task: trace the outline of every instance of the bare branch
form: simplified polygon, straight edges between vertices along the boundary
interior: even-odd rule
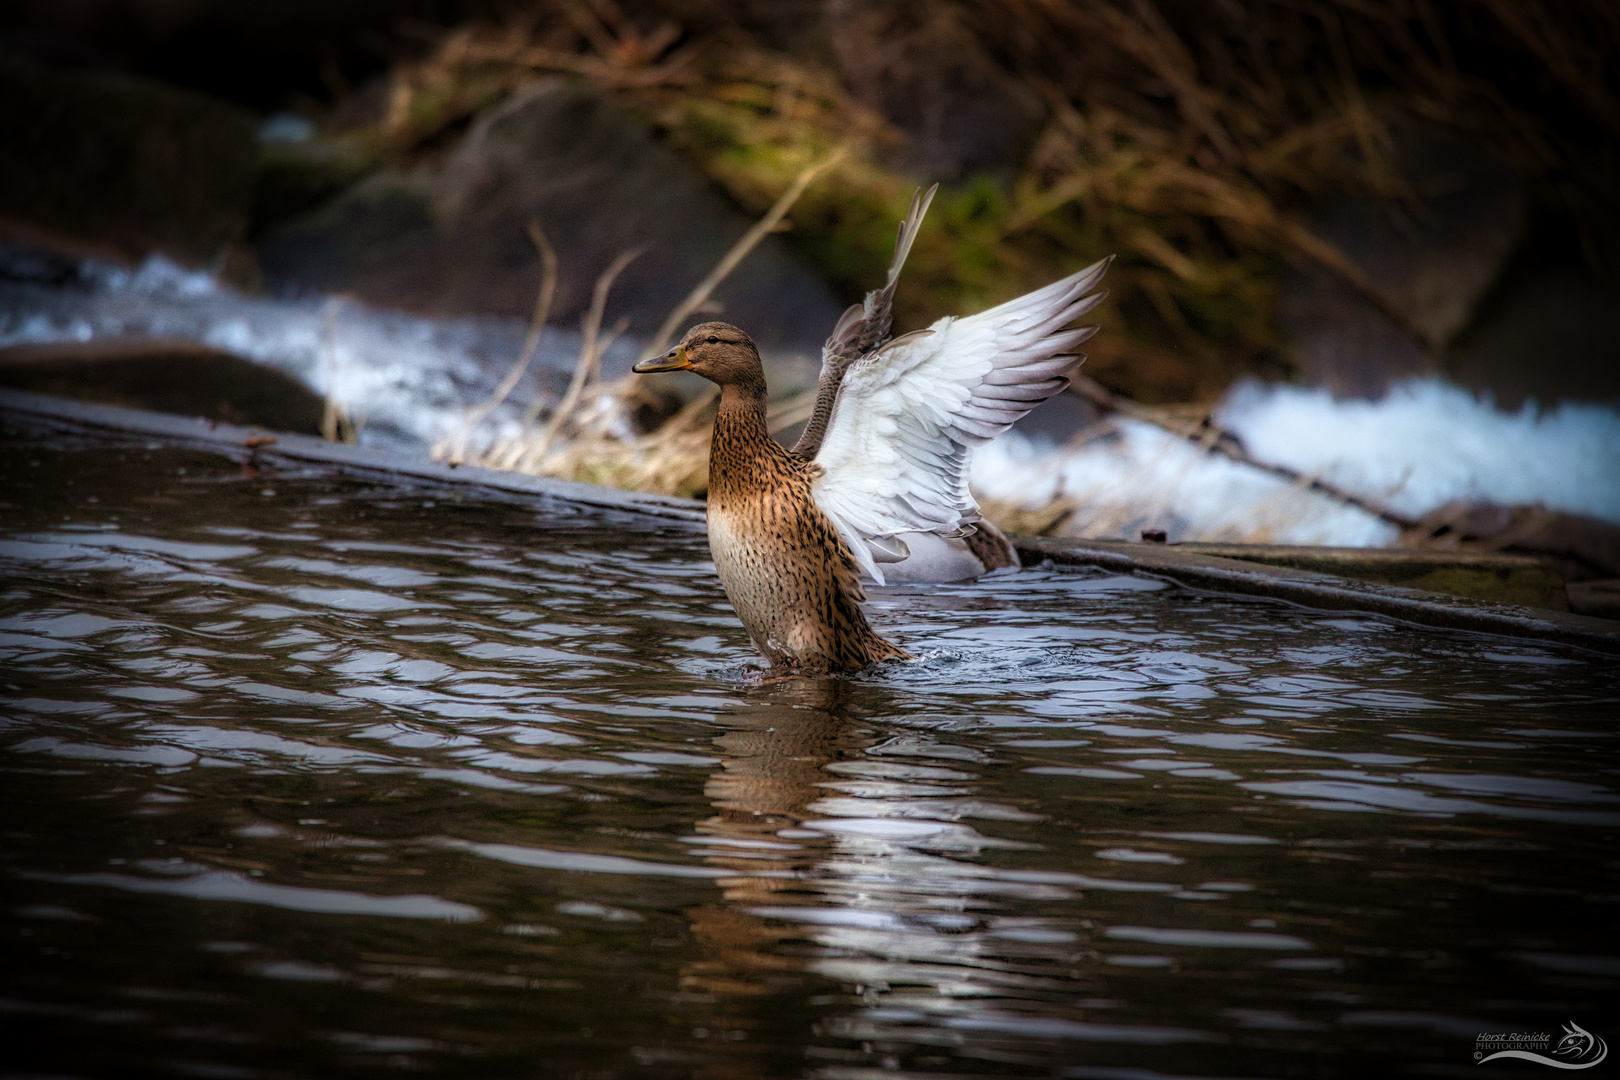
[[[1262,461],[1251,456],[1233,434],[1221,428],[1207,415],[1200,421],[1177,424],[1158,411],[1111,392],[1089,377],[1076,373],[1071,378],[1070,390],[1108,412],[1116,412],[1153,425],[1199,445],[1207,451],[1219,452],[1238,462],[1282,478],[1302,487],[1361,510],[1402,529],[1414,528],[1417,522],[1373,500],[1346,490],[1330,482],[1285,466]]]
[[[348,297],[339,295],[331,298],[326,305],[322,328],[322,346],[327,372],[327,386],[323,401],[321,428],[322,437],[329,441],[354,444],[358,442],[359,427],[344,404],[335,396],[338,371],[338,360],[335,338],[337,318]]]
[[[553,302],[558,282],[558,260],[554,249],[537,219],[530,219],[527,226],[528,235],[540,254],[542,262],[542,279],[538,292],[527,337],[520,357],[496,389],[489,400],[468,414],[466,424],[468,432],[491,414],[506,398],[521,380],[538,349]]]
[[[775,229],[811,183],[845,156],[848,151],[848,146],[840,148],[820,162],[803,170],[767,213],[737,241],[714,268],[668,316],[643,354],[644,359],[663,353],[679,325],[697,308],[707,300],[714,290],[763,238]]]
[[[561,424],[575,409],[587,383],[594,377],[600,361],[599,337],[607,298],[614,281],[631,262],[642,254],[644,249],[639,248],[621,253],[598,278],[595,285],[591,304],[584,318],[582,327],[583,341],[578,361],[567,391],[548,422],[541,436],[535,453],[537,457],[543,456],[553,440]]]

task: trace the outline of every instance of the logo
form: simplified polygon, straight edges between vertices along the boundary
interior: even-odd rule
[[[1561,1069],[1578,1070],[1593,1067],[1606,1059],[1607,1047],[1603,1040],[1572,1022],[1563,1026],[1563,1035],[1554,1047],[1552,1036],[1545,1032],[1482,1033],[1476,1036],[1475,1061],[1481,1064],[1498,1059],[1513,1058],[1531,1061]]]

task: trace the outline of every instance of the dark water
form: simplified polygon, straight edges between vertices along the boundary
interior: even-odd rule
[[[12,431],[0,462],[2,930],[0,1075],[36,1077],[800,1077],[847,1080],[893,1076],[1246,1077],[1555,1075],[1533,1063],[1473,1064],[1476,1033],[1581,1027],[1620,1043],[1619,673],[1613,660],[1557,646],[1436,632],[1209,596],[1104,573],[1028,572],[963,586],[876,590],[874,620],[925,659],[853,680],[756,684],[755,659],[712,574],[701,537],[668,525],[287,471],[259,474],[202,453],[84,443]]]

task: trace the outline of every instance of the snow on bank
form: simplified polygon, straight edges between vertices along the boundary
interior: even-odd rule
[[[0,346],[124,337],[172,337],[196,341],[282,371],[323,396],[329,396],[362,422],[361,444],[415,454],[461,429],[466,409],[486,399],[521,351],[527,327],[521,320],[495,317],[423,317],[375,309],[357,301],[328,298],[286,299],[244,295],[221,284],[208,272],[187,270],[154,256],[134,270],[88,262],[80,266],[78,283],[67,287],[23,281],[0,281]],[[556,384],[573,368],[580,344],[578,334],[548,328],[525,385],[492,418],[485,431],[517,430],[522,411],[545,379]],[[633,362],[634,344],[622,341],[611,350],[605,367],[617,373]]]
[[[155,258],[133,270],[83,263],[73,283],[0,278],[0,345],[131,336],[169,336],[199,341],[284,371],[364,420],[361,442],[415,455],[461,430],[467,408],[485,399],[520,350],[525,328],[520,320],[495,318],[422,318],[324,298],[286,300],[238,294],[211,277]],[[1429,379],[1401,384],[1378,402],[1336,401],[1325,391],[1255,383],[1236,387],[1216,412],[1219,423],[1238,435],[1254,457],[1318,476],[1415,518],[1454,499],[1536,504],[1620,522],[1620,410],[1575,402],[1506,412],[1454,386]],[[1060,498],[1074,510],[1060,530],[1067,535],[1137,537],[1144,528],[1164,528],[1171,539],[1352,545],[1384,545],[1396,540],[1395,528],[1366,513],[1198,447],[1145,423],[1115,417],[1102,436],[1069,448],[1010,432],[975,453],[972,481],[981,498],[1035,511]],[[528,379],[478,432],[487,441],[519,431],[521,411],[546,383],[556,392],[575,363],[579,335],[548,328]],[[634,343],[620,340],[603,367],[622,373],[634,357]]]
[[[1416,516],[1454,499],[1486,500],[1503,504],[1542,503],[1550,508],[1620,521],[1620,410],[1595,404],[1566,402],[1544,411],[1531,402],[1516,411],[1503,411],[1457,387],[1435,380],[1413,380],[1398,385],[1380,401],[1334,401],[1328,391],[1245,383],[1236,389],[1218,411],[1218,421],[1236,432],[1259,460],[1280,462],[1376,498],[1400,512]]]
[[[1217,422],[1237,434],[1255,458],[1321,477],[1415,518],[1454,499],[1530,503],[1620,522],[1620,410],[1599,405],[1566,402],[1544,412],[1531,404],[1510,413],[1437,379],[1401,383],[1380,401],[1337,401],[1325,390],[1249,383],[1235,388],[1217,410]],[[1059,531],[1069,535],[1136,538],[1144,528],[1164,528],[1171,539],[1369,546],[1393,543],[1398,530],[1373,516],[1198,447],[1146,423],[1116,417],[1111,433],[1077,447],[1062,447],[1012,431],[975,453],[972,480],[977,495],[1032,511],[1060,497],[1074,504],[1074,513]]]

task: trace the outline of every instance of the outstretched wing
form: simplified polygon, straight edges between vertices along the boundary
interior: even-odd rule
[[[884,578],[876,563],[901,561],[908,553],[899,533],[922,531],[955,536],[978,519],[978,508],[967,487],[970,450],[995,436],[1068,384],[1068,373],[1084,359],[1072,350],[1092,335],[1097,327],[1064,328],[1100,303],[1107,293],[1086,294],[1100,281],[1112,260],[1104,260],[1046,287],[966,319],[945,317],[925,331],[899,338],[848,368],[816,461],[823,471],[813,484],[813,497],[848,542],[861,569],[881,584]]]
[[[868,292],[863,302],[852,306],[843,313],[823,347],[821,372],[818,381],[817,400],[810,420],[792,450],[804,458],[813,458],[818,452],[837,397],[844,372],[852,364],[887,341],[892,324],[893,299],[898,280],[938,186],[937,183],[925,191],[920,187],[914,192],[907,215],[900,223],[894,252],[884,287]]]

